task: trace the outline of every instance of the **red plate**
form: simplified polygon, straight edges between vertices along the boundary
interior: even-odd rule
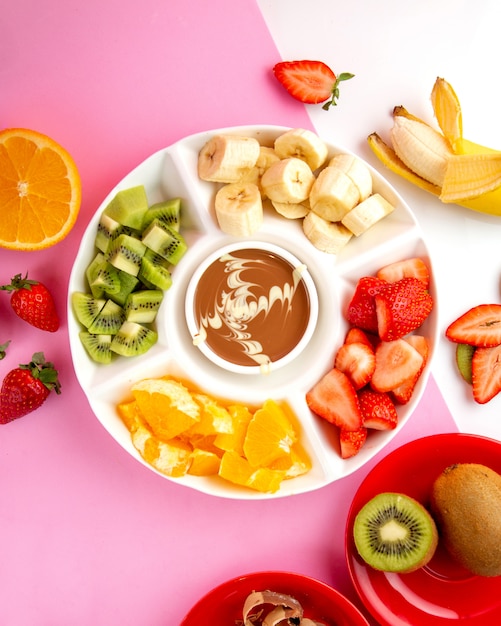
[[[366,565],[358,555],[353,538],[353,525],[355,516],[365,503],[380,492],[391,491],[405,493],[427,506],[432,483],[446,466],[460,462],[471,462],[483,464],[501,474],[501,442],[473,435],[455,433],[430,436],[405,444],[391,453],[375,466],[358,489],[349,512],[346,530],[346,551],[348,566],[354,585],[362,601],[382,626],[420,625],[425,626],[450,626],[451,622],[458,621],[469,626],[492,626],[501,624],[501,576],[489,578],[473,575],[454,563],[440,545],[434,557],[427,566],[415,572],[403,575],[380,572]]]
[[[303,575],[287,572],[262,572],[245,575],[226,582],[212,590],[197,603],[183,620],[180,626],[199,626],[203,624],[234,626],[236,620],[242,619],[242,608],[247,595],[255,590],[271,590],[292,595],[302,604],[306,617],[326,622],[330,626],[369,626],[367,621],[353,604],[336,590],[317,580]]]

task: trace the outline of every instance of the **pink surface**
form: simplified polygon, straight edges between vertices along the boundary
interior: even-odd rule
[[[314,493],[275,501],[247,502],[218,500],[165,481],[130,458],[109,436],[94,417],[75,378],[68,345],[65,305],[67,281],[80,239],[88,221],[106,194],[129,170],[153,152],[193,132],[226,126],[263,123],[293,126],[312,126],[303,107],[286,97],[269,73],[279,54],[254,2],[225,0],[202,3],[192,0],[144,0],[140,3],[56,1],[21,0],[4,6],[2,14],[0,126],[30,127],[53,137],[72,153],[80,170],[83,184],[83,204],[77,224],[68,238],[50,250],[30,254],[0,250],[0,281],[7,282],[14,273],[25,272],[46,282],[53,289],[63,325],[55,336],[26,326],[11,313],[6,295],[0,299],[0,341],[13,340],[6,359],[0,362],[0,376],[41,349],[59,368],[63,395],[52,396],[38,412],[0,428],[0,623],[4,626],[138,624],[177,625],[199,597],[228,578],[263,569],[285,569],[309,574],[337,587],[359,606],[344,563],[343,534],[347,510],[355,490],[374,463],[346,479]],[[416,413],[388,449],[425,434],[457,430],[432,380]]]

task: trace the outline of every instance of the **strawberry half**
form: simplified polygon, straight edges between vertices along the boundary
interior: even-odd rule
[[[355,75],[348,73],[342,73],[337,76],[324,62],[311,60],[299,60],[297,61],[286,61],[277,63],[273,68],[274,75],[281,84],[293,98],[307,104],[316,104],[324,102],[323,109],[328,110],[332,104],[336,107],[339,96],[339,83],[350,79]]]
[[[375,304],[379,337],[384,341],[392,341],[400,338],[410,333],[421,326],[433,309],[433,299],[421,281],[414,277],[406,277],[394,283],[390,283],[375,296]]]
[[[31,363],[21,365],[7,374],[4,379],[0,391],[0,424],[5,424],[38,409],[45,401],[53,389],[58,395],[60,391],[60,384],[58,378],[58,373],[54,368],[53,363],[46,362],[42,352],[33,354]]]
[[[391,394],[394,401],[398,404],[402,405],[409,402],[414,392],[415,387],[421,375],[428,360],[429,352],[429,347],[427,339],[423,336],[419,335],[411,335],[405,337],[405,341],[415,348],[424,359],[420,368],[416,373],[414,377],[409,379],[397,387],[391,390]]]
[[[479,347],[493,347],[501,344],[501,304],[481,304],[470,309],[449,325],[445,333],[446,337],[453,342],[471,345]]]
[[[483,347],[475,349],[472,359],[472,381],[473,397],[476,402],[483,405],[489,401],[501,391],[501,345],[491,347]]]
[[[348,431],[344,429],[341,429],[339,437],[340,447],[340,454],[342,459],[347,459],[357,455],[367,439],[367,429],[363,426],[354,431]]]
[[[395,262],[385,266],[379,270],[376,274],[377,277],[392,283],[407,277],[415,277],[422,281],[426,288],[429,286],[430,276],[428,268],[424,261],[420,257],[415,257]]]
[[[372,333],[377,333],[378,329],[378,323],[376,311],[375,296],[385,288],[389,283],[376,277],[370,276],[365,276],[358,280],[354,293],[347,309],[346,317],[349,323],[359,328]]]
[[[319,380],[306,395],[306,401],[308,406],[315,414],[340,428],[350,431],[357,430],[362,425],[362,421],[357,394],[348,377],[341,371],[333,368]]]
[[[375,391],[386,392],[391,391],[403,384],[413,380],[423,368],[423,358],[419,352],[411,345],[403,339],[398,339],[390,342],[380,342],[375,350],[376,364],[375,370],[371,380],[371,386]]]
[[[387,393],[378,392],[370,389],[364,389],[359,394],[359,400],[362,417],[362,423],[364,427],[379,430],[390,430],[396,428],[398,421],[398,416],[394,405],[390,397]]]
[[[375,367],[375,356],[373,348],[364,343],[352,342],[354,343],[344,343],[337,352],[335,358],[334,367],[338,369],[347,375],[356,390],[360,389],[366,385],[370,380],[373,374]]]

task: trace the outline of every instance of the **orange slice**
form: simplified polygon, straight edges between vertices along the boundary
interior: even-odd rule
[[[212,452],[195,447],[191,454],[191,464],[188,470],[189,474],[197,476],[209,476],[218,474],[221,461],[220,457],[216,454]]]
[[[81,198],[81,181],[76,165],[69,153],[51,138],[32,130],[15,128],[0,131],[0,205],[2,209],[2,217],[0,221],[0,247],[18,250],[37,250],[49,247],[61,241],[71,230],[76,220],[80,208]]]
[[[248,426],[243,448],[245,455],[251,466],[256,467],[265,467],[280,458],[290,454],[292,445],[296,440],[296,435],[294,428],[287,415],[277,402],[269,399],[264,402],[262,407],[256,411]]]

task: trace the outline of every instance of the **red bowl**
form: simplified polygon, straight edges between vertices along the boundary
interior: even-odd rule
[[[271,590],[291,595],[302,604],[306,617],[326,622],[330,626],[369,626],[367,620],[351,602],[336,590],[324,583],[310,577],[291,572],[260,572],[237,577],[218,586],[208,593],[187,614],[180,626],[199,626],[203,624],[222,624],[233,626],[236,620],[242,619],[242,610],[244,602],[249,593],[260,590]]]
[[[380,572],[367,565],[358,555],[353,538],[353,526],[355,517],[364,504],[378,493],[389,491],[405,493],[429,507],[429,498],[433,482],[446,467],[454,463],[480,463],[501,474],[501,442],[480,436],[458,433],[427,436],[405,444],[384,457],[369,473],[359,487],[349,511],[346,529],[346,554],[348,566],[353,583],[363,603],[382,626],[424,625],[429,626],[450,626],[457,622],[470,626],[496,626],[501,624],[501,576],[493,577],[476,576],[467,571],[453,560],[440,543],[434,556],[428,565],[414,572],[403,574]]]

